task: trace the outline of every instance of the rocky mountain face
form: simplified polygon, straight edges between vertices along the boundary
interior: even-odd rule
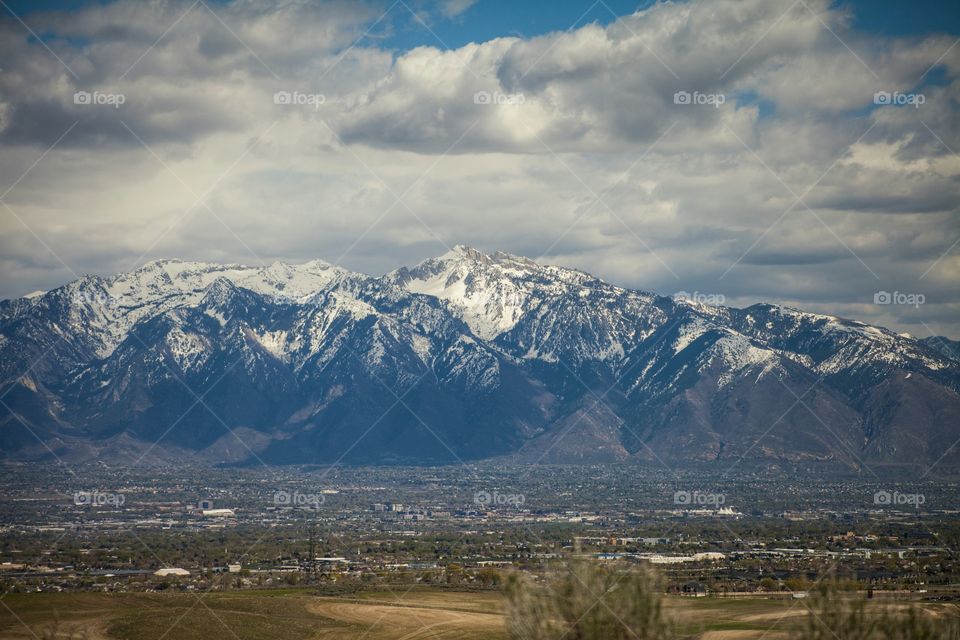
[[[944,467],[960,462],[960,362],[950,340],[918,340],[854,321],[765,304],[742,309],[711,306],[613,286],[580,271],[538,264],[503,252],[490,255],[460,245],[443,256],[375,278],[319,262],[254,267],[162,260],[111,278],[88,276],[52,291],[0,303],[0,450],[6,458],[106,459],[143,463],[187,459],[210,463],[443,463],[490,458],[521,463],[636,461],[673,466],[697,460],[722,464],[825,461],[856,468],[876,464],[929,465],[942,457]]]

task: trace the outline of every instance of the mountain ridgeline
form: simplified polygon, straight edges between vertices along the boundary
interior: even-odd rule
[[[918,340],[863,323],[764,303],[737,310],[616,287],[587,274],[502,253],[488,255],[461,245],[443,256],[375,278],[319,262],[261,267],[161,260],[113,277],[87,276],[52,291],[0,302],[0,451],[6,459],[106,460],[118,463],[190,460],[206,464],[432,464],[495,458],[506,463],[593,463],[617,461],[672,465],[712,461],[720,465],[829,462],[852,468],[877,465],[919,465],[955,466],[960,459],[960,362],[947,341]]]

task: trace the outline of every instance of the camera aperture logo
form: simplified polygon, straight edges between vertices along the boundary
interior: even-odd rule
[[[676,92],[673,97],[674,104],[679,105],[689,105],[712,106],[717,109],[726,102],[725,94],[719,93],[704,93],[697,91],[690,92],[681,90]]]
[[[306,493],[301,493],[298,491],[278,490],[274,493],[273,500],[274,505],[278,507],[293,508],[317,509],[326,502],[324,494]]]
[[[725,503],[725,494],[708,492],[679,490],[674,493],[674,503],[678,505],[687,506],[719,506]]]
[[[925,103],[926,99],[924,94],[920,93],[904,93],[897,91],[890,92],[886,91],[876,91],[873,97],[873,104],[881,106],[911,106],[918,108]]]
[[[502,506],[519,507],[525,503],[525,496],[521,494],[500,493],[496,490],[490,492],[483,490],[474,493],[474,503],[479,506],[484,507],[495,507]]]
[[[84,91],[78,91],[74,93],[73,98],[74,105],[106,105],[111,106],[117,109],[126,102],[125,94],[119,93],[108,93],[97,91],[92,92]]]
[[[279,105],[308,106],[313,106],[315,111],[319,109],[321,105],[325,104],[326,99],[324,94],[314,93],[305,93],[298,91],[279,91],[274,93],[273,100],[274,104]]]
[[[98,490],[90,491],[76,491],[73,495],[73,501],[76,506],[84,506],[101,507],[105,506],[118,507],[122,506],[125,502],[125,495],[120,493],[102,492]]]
[[[921,293],[908,293],[896,291],[890,292],[881,290],[874,293],[873,300],[876,305],[900,305],[913,306],[917,308],[925,303],[925,295]]]
[[[896,490],[892,491],[880,490],[874,493],[873,500],[875,505],[887,507],[892,506],[911,506],[917,509],[926,502],[925,495],[918,493],[903,493]]]

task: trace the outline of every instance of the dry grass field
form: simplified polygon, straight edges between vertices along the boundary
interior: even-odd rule
[[[415,588],[409,591],[376,591],[348,597],[320,597],[303,590],[230,592],[201,594],[11,594],[0,600],[0,638],[7,640],[221,640],[311,640],[315,639],[394,640],[437,639],[475,640],[504,638],[503,597],[495,592],[455,592]],[[665,601],[668,613],[680,626],[685,637],[706,640],[788,639],[807,614],[806,604],[798,601],[752,599],[670,598]],[[926,605],[930,615],[957,615],[953,605]]]

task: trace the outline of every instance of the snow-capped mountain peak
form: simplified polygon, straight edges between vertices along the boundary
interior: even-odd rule
[[[200,451],[222,435],[223,423],[256,429],[267,447],[261,458],[282,462],[351,459],[449,460],[450,451],[460,458],[537,451],[546,439],[579,423],[574,416],[598,404],[587,386],[612,392],[590,423],[618,442],[625,455],[713,459],[741,455],[795,459],[835,459],[835,435],[862,459],[936,459],[960,437],[960,363],[955,342],[924,342],[860,322],[767,304],[742,309],[697,304],[610,285],[586,273],[500,252],[489,254],[461,245],[444,254],[379,277],[364,276],[321,261],[257,266],[160,259],[112,277],[87,276],[38,296],[0,302],[0,377],[10,408],[41,437],[95,439],[128,432],[150,443],[176,425],[170,437],[176,445]],[[222,379],[208,397],[211,410],[179,418],[196,400],[173,376],[200,387]],[[576,460],[593,450],[591,436],[574,429],[562,448]],[[384,428],[370,433],[380,445],[347,450],[355,434],[368,431],[381,420]],[[429,432],[439,433],[450,446],[437,448]],[[395,395],[404,397],[404,411],[394,411]],[[799,396],[808,406],[794,411]]]
[[[387,278],[411,293],[428,295],[447,301],[479,338],[490,340],[515,326],[529,304],[531,291],[524,281],[540,267],[531,262],[522,266],[506,254],[488,255],[464,245],[457,245],[454,249],[436,258],[427,259],[410,269],[402,268],[389,274]]]
[[[257,267],[238,264],[219,264],[168,259],[150,261],[134,271],[118,275],[110,281],[109,293],[119,300],[126,300],[131,304],[150,303],[158,298],[183,297],[173,302],[195,303],[204,290],[218,278],[224,277],[238,286],[263,294],[295,301],[300,301],[312,295],[335,279],[350,272],[320,260],[297,265],[275,262],[267,266]]]
[[[534,309],[545,300],[565,295],[577,290],[585,292],[587,287],[603,284],[598,280],[576,270],[538,264],[530,259],[499,251],[491,255],[465,245],[457,245],[453,249],[438,257],[425,260],[412,268],[400,268],[385,277],[411,293],[429,295],[446,301],[471,329],[474,334],[484,340],[492,340],[515,327],[524,315]]]

